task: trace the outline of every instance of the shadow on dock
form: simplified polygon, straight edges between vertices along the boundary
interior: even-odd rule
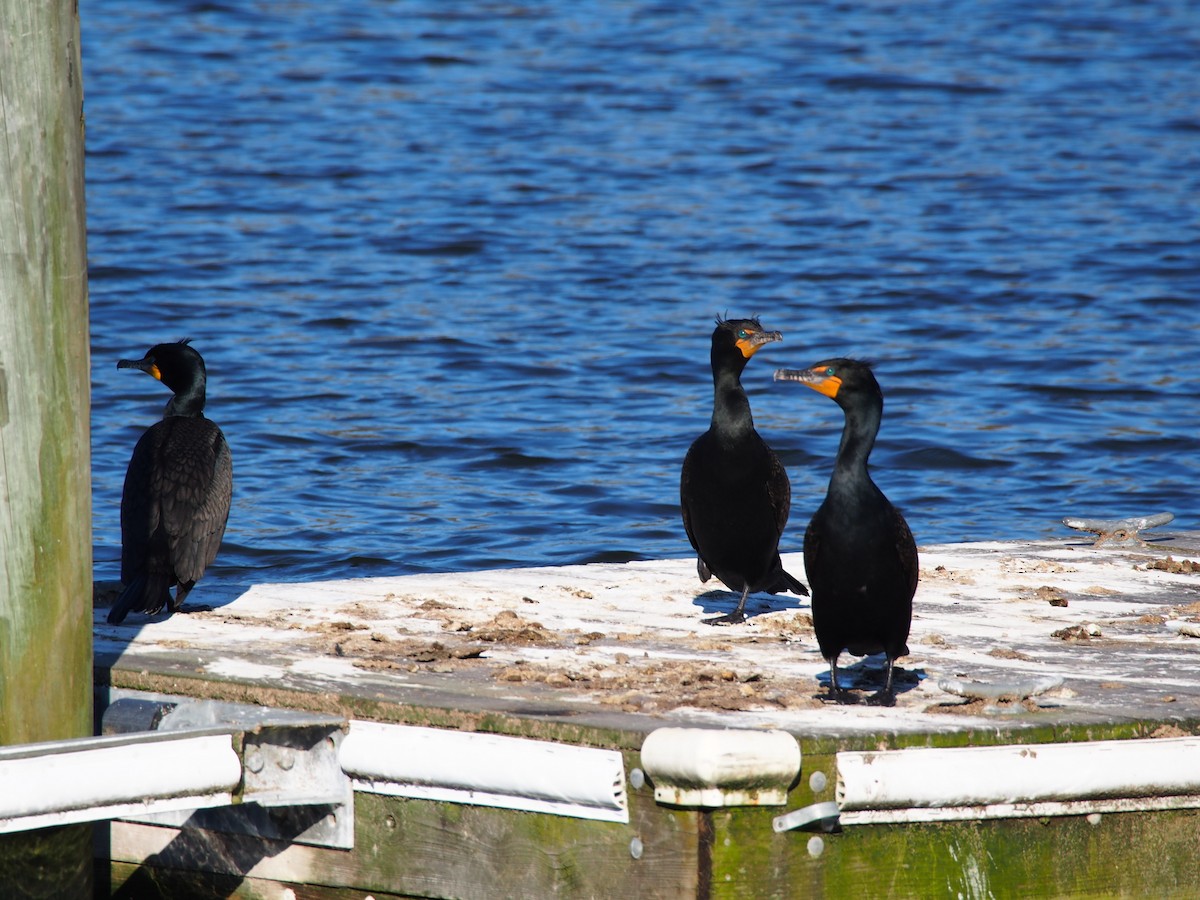
[[[749,594],[744,612],[747,620],[761,614],[791,610],[799,610],[808,606],[808,599],[790,594],[771,594],[763,592]],[[739,597],[738,593],[722,589],[713,589],[697,596],[692,602],[706,614],[729,614],[736,608]]]

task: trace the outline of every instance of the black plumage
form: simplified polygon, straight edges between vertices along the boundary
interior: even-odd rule
[[[739,378],[750,357],[765,344],[783,339],[778,332],[764,330],[757,319],[718,320],[711,342],[711,364],[714,383],[714,402],[710,428],[693,442],[683,462],[680,489],[682,518],[688,538],[697,554],[697,571],[703,583],[713,574],[730,589],[741,593],[735,612],[706,621],[710,624],[741,623],[748,594],[756,591],[808,593],[803,584],[782,569],[778,544],[789,516],[791,493],[789,479],[777,456],[755,430],[750,405]]]
[[[218,426],[203,415],[206,397],[206,372],[202,356],[185,341],[153,346],[141,360],[119,360],[117,368],[134,368],[148,373],[173,391],[162,420],[146,430],[135,446],[127,471],[121,505],[122,555],[121,577],[125,587],[108,615],[109,623],[120,623],[130,611],[154,614],[165,608],[176,612],[218,552],[229,515],[232,492],[232,459],[226,439]],[[178,585],[173,601],[168,588]]]
[[[894,660],[908,653],[907,641],[911,623],[912,601],[918,582],[918,555],[914,539],[904,518],[874,483],[868,471],[868,459],[881,425],[884,395],[868,363],[842,358],[823,361],[805,370],[777,370],[775,380],[800,382],[837,401],[844,413],[844,427],[826,497],[807,527],[804,545],[805,570],[811,588],[814,626],[820,651],[831,667],[831,694],[841,699],[836,659],[844,649],[858,656],[881,652],[887,655],[886,685],[877,700],[892,703]]]

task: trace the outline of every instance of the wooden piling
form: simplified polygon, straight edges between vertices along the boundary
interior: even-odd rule
[[[75,3],[0,0],[0,116],[4,140],[0,144],[0,745],[91,735],[91,519],[89,433],[89,363],[80,28]],[[72,825],[0,838],[0,881],[7,896],[91,896],[91,828]]]

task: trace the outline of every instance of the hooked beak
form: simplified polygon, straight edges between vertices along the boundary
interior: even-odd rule
[[[764,345],[771,342],[782,341],[782,334],[777,331],[761,331],[752,333],[749,337],[737,341],[736,345],[742,353],[747,360]]]
[[[835,375],[829,375],[825,373],[825,366],[814,369],[799,370],[791,369],[779,369],[774,372],[774,381],[799,382],[826,396],[836,399],[839,390],[842,384],[842,379]]]
[[[130,368],[140,370],[149,374],[157,380],[161,380],[161,373],[158,367],[153,361],[145,359],[138,360],[120,359],[117,364],[117,369],[126,368]]]

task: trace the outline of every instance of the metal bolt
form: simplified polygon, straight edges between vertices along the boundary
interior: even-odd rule
[[[814,771],[810,777],[809,782],[810,788],[814,793],[818,793],[824,790],[827,785],[827,778],[824,772],[818,771]]]
[[[636,790],[640,790],[645,784],[645,776],[643,771],[639,768],[635,768],[630,771],[629,777],[631,786]]]
[[[282,752],[279,759],[278,764],[280,768],[286,771],[293,768],[295,761],[295,757],[293,751],[285,748]]]
[[[814,858],[818,858],[822,855],[824,848],[824,841],[822,837],[818,836],[813,836],[808,840],[807,848],[809,855]]]
[[[635,836],[631,841],[630,846],[630,853],[632,858],[636,860],[642,857],[644,850],[644,846],[642,840]]]
[[[246,755],[245,762],[245,767],[255,774],[261,772],[264,767],[264,759],[258,751],[253,751]]]

